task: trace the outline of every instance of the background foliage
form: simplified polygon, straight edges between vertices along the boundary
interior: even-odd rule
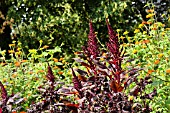
[[[135,1],[127,0],[126,1],[118,0],[114,1],[110,0],[98,0],[94,1],[86,0],[49,0],[48,2],[45,0],[41,0],[37,1],[33,0],[8,0],[1,3],[3,7],[1,8],[2,14],[10,19],[10,18],[14,19],[12,31],[13,35],[12,38],[22,43],[22,47],[27,54],[29,48],[38,48],[38,44],[39,40],[43,40],[45,45],[49,44],[51,48],[57,46],[61,46],[65,51],[72,52],[80,49],[86,39],[87,35],[88,28],[88,24],[89,19],[93,19],[93,20],[96,25],[96,32],[98,33],[98,37],[102,37],[100,40],[105,43],[106,40],[106,28],[104,24],[105,18],[109,18],[113,28],[115,29],[119,29],[123,32],[128,30],[132,36],[133,35],[133,31],[136,25],[143,20],[147,21],[146,14],[146,10],[149,6],[145,6],[149,1],[144,1],[139,0]],[[156,4],[155,8],[158,16],[158,21],[162,21],[166,22],[167,20],[166,18],[162,18],[161,14],[167,14],[170,12],[168,11],[170,1],[166,0],[160,0],[162,1],[152,2]],[[9,45],[10,39],[9,33],[10,34],[12,29],[6,28],[5,34],[8,34],[8,36],[4,36],[4,33],[2,36],[6,37],[7,42]],[[7,46],[7,43],[2,47]],[[1,39],[4,40],[4,38]]]

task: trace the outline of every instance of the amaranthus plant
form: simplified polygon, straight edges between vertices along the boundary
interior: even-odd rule
[[[7,91],[4,86],[1,82],[0,80],[0,86],[1,90],[0,91],[1,91],[0,106],[0,113],[9,113],[19,111],[22,109],[21,103],[24,101],[24,98],[21,98],[19,95],[19,93],[10,95],[10,97],[7,92]]]
[[[50,66],[49,64],[48,67],[48,72],[46,76],[47,80],[42,86],[39,86],[38,90],[41,95],[40,100],[40,102],[33,103],[27,111],[29,113],[36,113],[34,112],[39,113],[45,112],[52,113],[68,113],[72,111],[73,113],[75,110],[78,111],[75,109],[74,109],[75,107],[71,105],[71,103],[67,100],[61,99],[63,95],[60,92],[59,94],[60,86],[61,86],[64,84],[58,81],[56,81],[56,79],[54,75]]]
[[[74,87],[77,91],[78,99],[78,103],[77,112],[82,113],[96,112],[105,113],[134,113],[138,112],[147,113],[151,112],[151,108],[148,104],[148,99],[152,99],[156,94],[155,88],[152,93],[146,94],[145,89],[148,84],[152,83],[150,75],[139,79],[137,72],[143,69],[141,69],[132,67],[128,67],[126,71],[122,68],[122,64],[128,62],[133,61],[130,59],[126,61],[125,60],[127,56],[124,48],[120,46],[119,40],[116,34],[111,27],[107,19],[106,22],[108,27],[109,41],[106,45],[107,45],[107,51],[103,51],[102,49],[99,49],[99,45],[95,34],[93,28],[91,20],[90,23],[90,31],[88,37],[88,42],[86,47],[83,47],[83,52],[78,52],[79,58],[73,58],[78,62],[85,67],[88,71],[78,69],[74,69],[80,74],[77,76],[73,68],[72,69]]]

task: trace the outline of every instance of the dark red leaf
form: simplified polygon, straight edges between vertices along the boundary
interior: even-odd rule
[[[112,79],[110,82],[110,87],[115,93],[120,92],[121,92],[123,91],[123,87],[114,80]]]

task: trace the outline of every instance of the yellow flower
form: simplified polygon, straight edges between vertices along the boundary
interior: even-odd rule
[[[159,53],[161,54],[158,54],[158,58],[162,58],[163,57],[163,53]]]
[[[143,31],[143,35],[147,34],[147,32],[145,31]]]
[[[137,50],[133,50],[133,53],[136,54],[137,52]]]
[[[6,82],[7,80],[7,78],[3,78],[2,81],[2,82]]]
[[[142,28],[144,24],[139,24],[139,26],[137,27]]]
[[[166,28],[166,30],[170,30],[170,28]]]
[[[13,43],[13,44],[17,42],[15,40],[11,42]]]
[[[104,61],[104,58],[102,57],[101,56],[100,61]]]
[[[38,51],[35,49],[29,49],[29,52],[32,53],[36,53]]]
[[[8,53],[13,54],[14,52],[14,50],[8,50]]]
[[[9,44],[9,47],[11,47],[15,46],[15,44]]]
[[[20,51],[14,53],[17,55],[21,55],[23,53]]]
[[[129,96],[128,100],[133,100],[134,98],[134,96]]]
[[[22,50],[20,49],[22,48],[17,48],[18,51]]]
[[[130,32],[126,31],[122,34],[126,35]]]
[[[137,33],[141,31],[139,29],[135,29],[134,33]]]
[[[136,40],[135,45],[138,45],[140,43],[137,41]]]
[[[15,82],[11,81],[10,80],[10,84],[13,84]]]
[[[147,48],[147,46],[143,45],[142,48]]]
[[[165,32],[162,32],[161,35],[164,36],[165,36]]]
[[[121,36],[120,39],[122,39],[122,40],[126,37]]]
[[[146,18],[150,18],[154,16],[154,14],[150,14],[146,15]]]
[[[118,29],[115,31],[119,32],[122,30]]]
[[[7,87],[5,84],[4,86],[5,90]]]
[[[42,44],[43,42],[43,40],[40,40],[39,43]]]
[[[22,43],[20,42],[18,42],[19,47]]]

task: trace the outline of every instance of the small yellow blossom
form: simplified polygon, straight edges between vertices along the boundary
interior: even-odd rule
[[[147,46],[145,45],[143,45],[142,48],[147,48]]]
[[[22,48],[17,48],[18,51],[22,50],[20,49]]]
[[[137,33],[141,31],[139,29],[135,29],[134,33]]]
[[[122,39],[122,40],[126,37],[121,36],[120,39]]]
[[[9,44],[9,47],[11,47],[15,46],[15,44]]]
[[[161,54],[158,54],[158,58],[162,58],[163,57],[163,53],[159,53]]]
[[[136,54],[137,52],[137,50],[133,50],[133,53]]]
[[[21,45],[23,44],[20,42],[18,42],[19,47]]]
[[[10,80],[10,84],[13,84],[15,82],[11,81]]]
[[[146,18],[150,18],[154,16],[154,14],[150,14],[146,15]]]
[[[165,36],[165,32],[162,32],[161,35],[164,36]]]
[[[14,39],[12,42],[13,44],[17,42],[15,41]]]
[[[5,84],[4,86],[5,90],[7,87]]]
[[[29,52],[32,53],[36,53],[38,51],[35,49],[29,49]]]
[[[118,29],[115,31],[119,32],[122,30]]]
[[[166,28],[166,30],[170,30],[170,28]]]
[[[39,43],[42,44],[43,42],[43,40],[40,40]]]
[[[130,32],[126,31],[122,34],[126,35]]]
[[[139,24],[139,26],[137,27],[142,28],[144,24]]]
[[[135,45],[138,45],[140,43],[137,41],[136,40]]]
[[[20,51],[14,53],[17,55],[21,55],[23,53]]]
[[[133,100],[134,98],[134,96],[129,96],[128,100]]]
[[[2,81],[2,82],[6,82],[7,80],[7,78],[3,78]]]
[[[14,52],[14,50],[8,50],[8,53],[13,54]]]
[[[101,56],[100,61],[104,61],[104,58],[102,57]]]
[[[145,31],[143,31],[143,35],[147,34],[147,32]]]

